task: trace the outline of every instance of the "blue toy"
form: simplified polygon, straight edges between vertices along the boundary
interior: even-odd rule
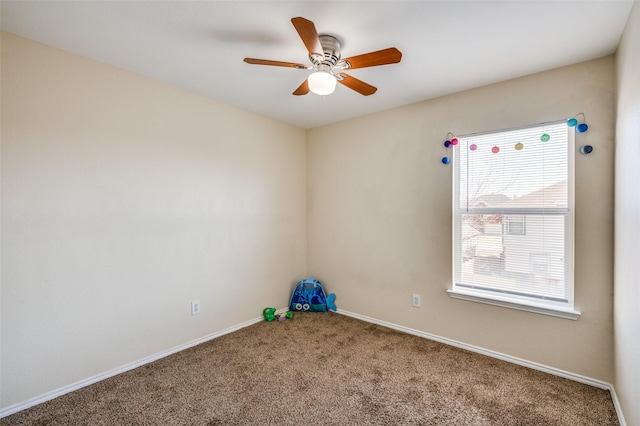
[[[333,311],[337,310],[335,303],[335,294],[331,294],[327,297],[321,283],[312,276],[298,282],[292,294],[289,306],[291,311],[327,312],[327,308]]]
[[[334,293],[332,293],[327,296],[326,301],[328,309],[335,312],[336,310],[337,312],[337,307],[335,304],[335,299],[336,297]]]

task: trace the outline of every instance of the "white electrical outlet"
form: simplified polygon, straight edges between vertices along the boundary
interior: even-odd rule
[[[200,300],[195,300],[191,302],[191,314],[194,315],[199,314],[200,312]]]
[[[419,294],[413,294],[412,297],[412,306],[414,307],[418,307],[418,309],[421,305],[420,296]]]

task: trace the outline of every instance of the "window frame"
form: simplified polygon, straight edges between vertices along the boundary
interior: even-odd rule
[[[534,208],[501,208],[463,209],[460,205],[460,179],[459,150],[463,142],[454,148],[452,156],[453,160],[452,223],[452,286],[447,291],[450,297],[465,300],[575,320],[582,314],[575,309],[574,250],[575,203],[575,130],[567,125],[567,201],[568,205],[566,209]],[[495,288],[487,290],[477,286],[457,282],[460,272],[456,270],[456,259],[458,245],[462,254],[463,245],[461,225],[464,214],[498,214],[504,216],[523,216],[523,234],[508,234],[504,223],[502,227],[502,236],[511,236],[526,235],[527,216],[555,216],[562,215],[564,219],[564,268],[565,288],[567,301],[556,300],[520,295]],[[482,135],[498,135],[504,132],[537,128],[564,123],[564,121],[554,121],[515,128],[495,130],[458,136],[459,141]]]

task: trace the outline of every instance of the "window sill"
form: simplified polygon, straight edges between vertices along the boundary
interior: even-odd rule
[[[499,297],[491,297],[474,293],[457,290],[447,290],[447,292],[451,298],[453,298],[481,303],[513,309],[558,317],[567,319],[576,320],[580,317],[581,313],[572,309],[565,309],[548,306],[537,305],[533,303],[517,302],[510,300],[506,300]]]

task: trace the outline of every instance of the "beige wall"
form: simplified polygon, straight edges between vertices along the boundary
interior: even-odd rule
[[[313,129],[308,132],[308,271],[327,284],[336,295],[338,308],[610,383],[613,379],[612,338],[614,91],[614,57],[591,61]],[[462,134],[520,126],[569,118],[580,112],[585,112],[590,131],[577,137],[577,148],[586,143],[594,145],[594,152],[587,156],[576,154],[576,179],[575,306],[583,315],[576,321],[448,298],[446,291],[451,285],[451,193],[452,167],[441,164],[447,132]],[[422,308],[411,308],[412,293],[421,294]]]
[[[615,387],[622,406],[626,422],[630,425],[640,425],[640,247],[640,76],[640,3],[636,1],[633,8],[617,53],[617,109],[615,175],[615,271],[614,327]]]
[[[2,35],[2,298],[1,404],[4,408],[258,317],[266,305],[285,306],[294,283],[306,273],[306,147],[304,130],[4,33]],[[190,302],[199,298],[202,311],[197,317],[190,314]]]

